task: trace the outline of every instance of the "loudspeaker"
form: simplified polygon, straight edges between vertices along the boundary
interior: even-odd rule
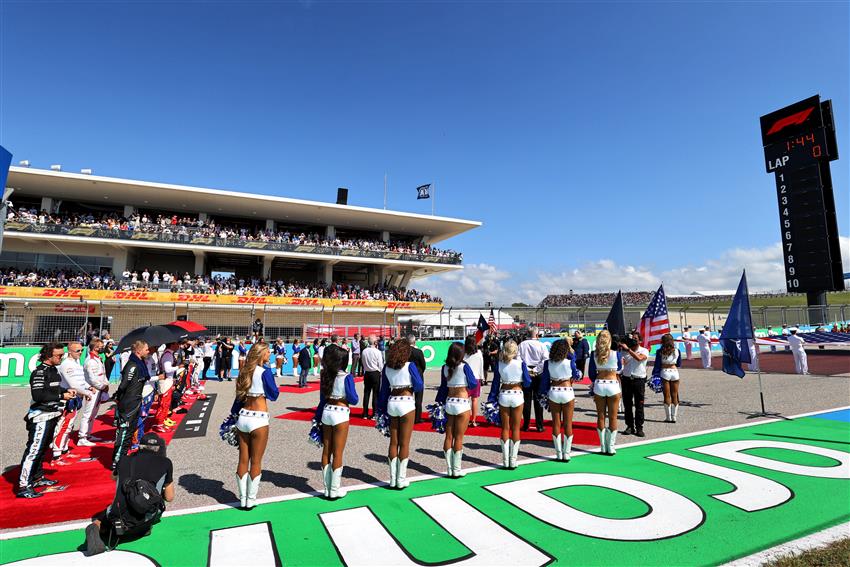
[[[347,205],[348,193],[348,188],[338,188],[337,199],[337,204]]]

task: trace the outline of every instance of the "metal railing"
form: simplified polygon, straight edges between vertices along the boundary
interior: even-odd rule
[[[99,238],[132,241],[151,241],[175,244],[304,253],[346,257],[353,257],[387,259],[457,265],[462,263],[462,257],[453,255],[442,255],[395,252],[387,250],[369,250],[358,247],[341,247],[318,244],[299,244],[288,242],[249,240],[238,237],[226,238],[210,236],[206,229],[178,229],[174,232],[153,231],[143,228],[136,230],[123,230],[116,228],[89,227],[49,224],[42,225],[11,221],[6,223],[5,230],[10,233],[19,232],[42,234],[56,234],[70,236]]]

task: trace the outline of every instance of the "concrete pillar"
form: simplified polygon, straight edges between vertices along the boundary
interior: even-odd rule
[[[333,266],[336,262],[321,262],[318,267],[317,279],[327,285],[331,284],[334,280],[333,279]]]
[[[326,238],[331,240],[335,238],[335,227],[329,224],[326,228]]]
[[[123,273],[128,267],[128,254],[126,249],[120,248],[116,248],[114,252],[112,271],[115,278],[120,279]]]
[[[199,212],[198,215],[199,220],[203,221],[201,222],[205,222],[207,221],[209,217],[208,213],[203,212]]]
[[[51,213],[53,212],[53,206],[54,202],[53,198],[49,197],[42,197],[40,210],[47,211]]]
[[[123,217],[129,219],[136,211],[135,207],[131,205],[124,205],[123,212]]]
[[[413,270],[409,270],[402,273],[401,281],[399,285],[401,287],[405,288],[408,286],[413,274]]]
[[[193,275],[203,275],[205,268],[206,252],[199,250],[193,250],[195,258]]]
[[[272,256],[264,256],[263,259],[262,278],[267,280],[270,276],[271,270],[274,257]]]
[[[275,221],[271,219],[266,219],[266,230],[273,232],[277,231],[276,230],[276,221]]]
[[[389,231],[381,231],[381,240],[386,243],[388,243],[390,239],[390,235]]]
[[[369,285],[383,284],[387,276],[387,268],[383,266],[375,265],[369,267],[367,279]]]

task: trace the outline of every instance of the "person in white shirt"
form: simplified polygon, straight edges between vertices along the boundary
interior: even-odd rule
[[[790,334],[789,328],[788,328],[787,324],[783,324],[782,327],[781,332],[781,336],[787,340]],[[788,347],[787,345],[785,348],[786,351],[790,350],[790,343]]]
[[[533,394],[539,390],[540,384],[540,375],[543,370],[544,363],[548,358],[548,352],[543,344],[538,338],[538,331],[537,327],[530,327],[529,332],[530,336],[519,345],[519,359],[526,364],[531,380],[531,386],[523,389],[524,398],[522,431],[529,431],[532,402],[533,402],[536,426],[536,430],[541,433],[544,429],[543,411],[538,397]]]
[[[621,378],[622,394],[622,399],[624,407],[624,415],[627,427],[622,434],[626,435],[634,434],[639,437],[645,437],[643,430],[645,391],[647,376],[647,364],[650,351],[640,344],[640,334],[636,333],[636,338],[629,337],[619,347],[624,351],[623,362],[623,370]]]
[[[710,369],[712,364],[711,358],[711,342],[710,335],[706,329],[700,329],[697,339],[703,368],[706,369]]]
[[[381,374],[384,364],[382,353],[376,347],[377,339],[375,335],[371,335],[368,340],[368,348],[362,349],[360,361],[364,370],[363,418],[368,419],[374,419],[377,408],[381,378]],[[372,412],[370,416],[369,412],[369,401],[371,396],[372,402]]]
[[[80,360],[83,348],[81,342],[68,342],[67,351],[67,356],[57,368],[61,379],[61,387],[65,389],[74,389],[77,393],[77,397],[69,400],[56,426],[53,444],[53,463],[59,465],[67,465],[71,463],[60,458],[69,455],[68,446],[73,423],[81,403],[81,398],[87,398],[93,395],[93,389],[86,382],[83,369]]]
[[[749,364],[749,370],[752,372],[757,372],[760,370],[759,363],[759,349],[756,342],[755,333],[755,329],[753,329],[753,333],[754,339],[750,340],[748,339],[747,341],[749,349],[751,362]]]
[[[690,332],[691,326],[687,326],[683,328],[682,339],[684,342],[686,354],[686,359],[691,361],[692,355],[693,345],[691,341],[693,340],[692,334]]]
[[[798,330],[796,328],[792,328],[787,338],[788,340],[790,349],[794,358],[795,370],[797,374],[805,375],[809,374],[807,362],[807,355],[804,348],[805,340],[797,334]]]
[[[84,378],[89,387],[93,389],[93,395],[83,401],[82,415],[79,427],[79,434],[78,446],[95,446],[97,442],[102,442],[105,440],[90,435],[93,420],[97,417],[102,399],[102,393],[108,393],[109,383],[103,363],[100,358],[100,353],[104,345],[103,340],[94,338],[89,345],[87,358],[83,366]]]

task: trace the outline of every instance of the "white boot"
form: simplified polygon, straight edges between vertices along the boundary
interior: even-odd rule
[[[604,454],[607,453],[606,442],[607,435],[604,433],[608,429],[596,429],[599,437],[600,447],[600,453]]]
[[[511,450],[509,464],[509,469],[515,469],[517,466],[517,461],[519,449],[521,441],[514,441],[511,445]]]
[[[560,462],[563,458],[562,446],[561,443],[562,435],[553,435],[552,438],[553,442],[556,452],[556,460]]]
[[[616,449],[615,447],[616,443],[617,431],[615,430],[608,430],[608,452],[611,456],[616,454]]]
[[[672,409],[671,414],[672,422],[675,423],[677,422],[677,417],[679,405],[677,403],[676,405],[672,405]]]
[[[388,459],[390,471],[390,488],[398,488],[398,478],[397,474],[398,466],[398,458],[394,458],[392,459]]]
[[[261,473],[256,477],[250,478],[247,484],[247,493],[246,508],[251,509],[256,506],[256,501],[261,479],[262,475]]]
[[[665,411],[665,422],[672,422],[672,406],[666,404],[664,405]]]
[[[510,448],[511,440],[500,440],[502,451],[503,468],[509,468]]]
[[[452,466],[453,474],[455,478],[460,478],[466,475],[462,470],[462,462],[463,450],[460,451],[452,451]]]
[[[408,487],[410,483],[406,478],[407,467],[408,465],[409,459],[401,459],[398,463],[398,480],[397,485],[399,489],[403,489]]]
[[[331,476],[331,486],[329,496],[332,499],[345,497],[346,491],[340,487],[343,470],[342,466],[337,469],[333,470]]]
[[[452,448],[444,451],[447,467],[447,477],[454,477],[455,475],[453,468],[453,453]]]
[[[564,461],[570,461],[571,455],[571,449],[574,436],[570,435],[571,436],[563,436],[564,441],[563,443],[562,456]]]
[[[323,494],[325,497],[329,497],[330,488],[331,482],[331,473],[332,469],[330,463],[322,468],[322,476]]]
[[[248,491],[247,487],[249,475],[247,473],[240,477],[237,473],[237,481],[238,495],[240,502],[240,507],[245,509]]]

